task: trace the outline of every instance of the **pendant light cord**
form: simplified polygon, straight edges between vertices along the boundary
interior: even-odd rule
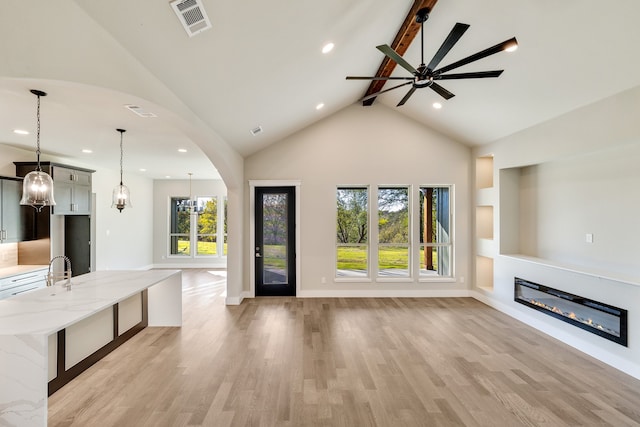
[[[40,163],[40,153],[41,155],[40,146],[40,126],[41,128],[40,121],[40,95],[37,95],[37,129],[36,140],[37,146],[36,150],[37,160],[37,164],[36,171],[42,171]]]
[[[121,132],[120,145],[120,185],[123,185],[123,135]]]
[[[117,129],[118,132],[120,132],[120,184],[122,187],[123,183],[123,133],[127,130],[121,129]]]

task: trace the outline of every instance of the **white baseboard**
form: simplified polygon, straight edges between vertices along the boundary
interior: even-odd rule
[[[177,263],[162,263],[158,264],[154,264],[149,268],[164,269],[195,269],[202,268],[207,269],[205,268],[218,269],[226,269],[226,264],[206,263],[199,264]]]
[[[412,297],[419,298],[442,297],[467,297],[471,296],[468,290],[370,290],[317,290],[305,291],[303,290],[298,293],[297,297],[302,298],[346,298],[350,297],[365,298],[377,298],[392,297],[401,298]]]
[[[250,293],[248,291],[244,291],[240,296],[234,297],[228,297],[228,295],[225,299],[225,305],[240,305],[245,298],[249,298],[250,297]]]

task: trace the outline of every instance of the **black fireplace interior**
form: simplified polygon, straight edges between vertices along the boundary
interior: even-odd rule
[[[515,277],[514,282],[514,300],[520,303],[610,340],[627,347],[627,310],[589,299]]]

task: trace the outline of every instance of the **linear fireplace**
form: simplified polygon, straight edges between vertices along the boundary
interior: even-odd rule
[[[627,310],[572,294],[532,282],[515,276],[514,281],[514,301],[525,305],[622,345],[627,347]]]

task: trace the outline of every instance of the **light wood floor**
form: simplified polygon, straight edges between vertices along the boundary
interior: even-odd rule
[[[49,398],[49,426],[448,426],[640,426],[640,382],[518,322],[470,298],[404,299],[386,298],[319,299],[263,298],[246,300],[239,306],[223,306],[224,278],[202,270],[184,270],[183,328],[148,328]]]

